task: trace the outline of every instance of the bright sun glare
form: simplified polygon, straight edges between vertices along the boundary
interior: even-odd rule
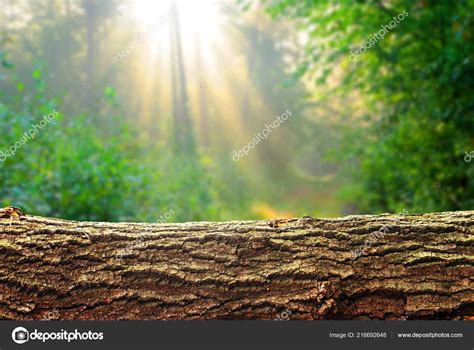
[[[183,45],[189,39],[198,34],[203,41],[209,41],[215,39],[219,31],[218,14],[219,6],[222,6],[222,1],[197,0],[179,0],[175,2],[178,11],[179,21],[183,39]],[[171,9],[172,1],[168,0],[134,0],[132,3],[134,6],[136,16],[146,25],[151,25],[159,21],[163,21],[163,27],[161,31],[166,31],[166,27],[169,27],[169,22],[162,18],[168,18]]]

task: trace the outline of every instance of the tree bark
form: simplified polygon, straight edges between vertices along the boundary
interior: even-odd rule
[[[428,214],[402,215],[353,216],[331,219],[302,218],[265,221],[199,222],[176,224],[77,222],[31,216],[13,217],[0,217],[0,319],[32,320],[37,319],[115,320],[122,319],[263,319],[471,319],[474,315],[474,233],[474,210]]]

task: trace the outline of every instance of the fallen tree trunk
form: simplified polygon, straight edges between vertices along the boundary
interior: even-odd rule
[[[201,222],[178,224],[160,224],[76,222],[30,216],[0,218],[0,318],[21,320],[48,319],[114,320],[121,319],[440,319],[471,319],[474,314],[474,233],[474,210],[416,215],[352,216],[334,219],[316,219],[305,217],[298,219],[265,221]]]

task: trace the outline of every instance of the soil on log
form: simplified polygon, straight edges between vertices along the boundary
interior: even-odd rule
[[[77,222],[31,216],[3,211],[0,220],[0,319],[30,320],[41,319],[117,320],[148,319],[250,319],[271,320],[276,319],[309,320],[334,319],[472,319],[474,315],[474,211],[467,211],[402,215],[351,216],[332,219],[301,218],[263,221],[203,222],[176,224]]]

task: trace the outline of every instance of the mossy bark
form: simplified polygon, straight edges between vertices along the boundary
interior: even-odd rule
[[[474,316],[474,210],[416,215],[351,216],[333,219],[315,219],[307,217],[299,219],[265,221],[201,222],[178,224],[160,224],[77,222],[29,216],[14,219],[0,218],[0,319],[32,320],[39,319],[115,320],[120,319],[280,319],[283,313],[286,319],[469,319]]]

